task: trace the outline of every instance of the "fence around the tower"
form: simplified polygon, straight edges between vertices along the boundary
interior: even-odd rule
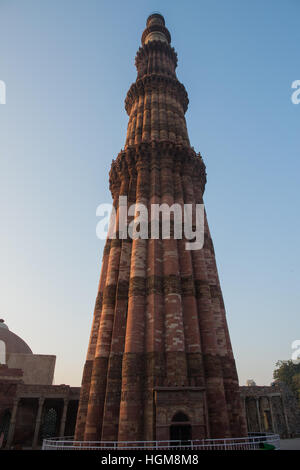
[[[256,450],[266,448],[265,444],[273,446],[276,450],[280,449],[280,436],[277,434],[260,433],[256,434],[252,433],[247,437],[237,438],[215,439],[209,439],[185,441],[96,441],[75,441],[73,437],[52,438],[44,439],[42,449],[45,450],[133,450],[198,450]]]

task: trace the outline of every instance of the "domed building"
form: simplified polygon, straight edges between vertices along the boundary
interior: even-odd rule
[[[25,341],[18,336],[14,333],[10,331],[8,327],[5,323],[3,319],[0,319],[0,342],[4,343],[5,347],[6,357],[5,364],[10,354],[33,354],[30,348]],[[1,358],[0,356],[0,362],[2,363]]]
[[[22,376],[22,381],[26,384],[38,384],[51,385],[53,382],[56,356],[52,355],[45,355],[33,354],[32,350],[24,340],[10,330],[2,318],[0,321],[0,364],[6,364],[9,369],[21,369],[23,373]]]
[[[4,320],[0,318],[0,448],[14,448],[35,449],[40,448],[43,439],[47,437],[70,435],[74,433],[79,397],[79,387],[71,387],[67,385],[53,385],[54,372],[56,359],[56,355],[48,355],[34,354],[28,344],[16,334],[9,329]]]

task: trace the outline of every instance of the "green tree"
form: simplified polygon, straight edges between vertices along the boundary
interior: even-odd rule
[[[294,386],[296,391],[297,391],[299,402],[300,405],[300,373],[298,373],[293,376],[293,386]]]
[[[273,378],[274,376],[275,381],[282,382],[286,383],[300,400],[300,362],[296,363],[291,360],[286,361],[278,361],[276,364],[276,368],[273,373]]]

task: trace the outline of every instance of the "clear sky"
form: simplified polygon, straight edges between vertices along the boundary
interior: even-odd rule
[[[0,0],[0,77],[7,85],[7,105],[0,105],[0,195],[1,224],[0,241],[0,316],[4,318],[10,329],[27,341],[34,353],[57,355],[55,384],[80,385],[90,330],[104,243],[96,238],[96,208],[100,203],[112,201],[107,185],[111,161],[124,146],[128,118],[124,109],[124,99],[131,84],[136,78],[134,59],[147,16],[157,10],[163,14],[179,59],[177,75],[188,91],[190,104],[186,115],[191,145],[204,156],[208,174],[205,201],[215,248],[231,336],[241,384],[251,377],[260,385],[270,383],[276,360],[291,358],[291,342],[300,338],[299,238],[300,106],[291,103],[291,83],[299,78],[300,0],[188,0],[184,1],[18,0]]]

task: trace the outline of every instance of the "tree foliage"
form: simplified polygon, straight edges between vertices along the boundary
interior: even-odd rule
[[[275,381],[282,382],[286,383],[293,392],[300,398],[300,362],[298,363],[291,360],[285,361],[278,361],[276,364],[276,368],[273,373],[273,378],[274,376]]]

